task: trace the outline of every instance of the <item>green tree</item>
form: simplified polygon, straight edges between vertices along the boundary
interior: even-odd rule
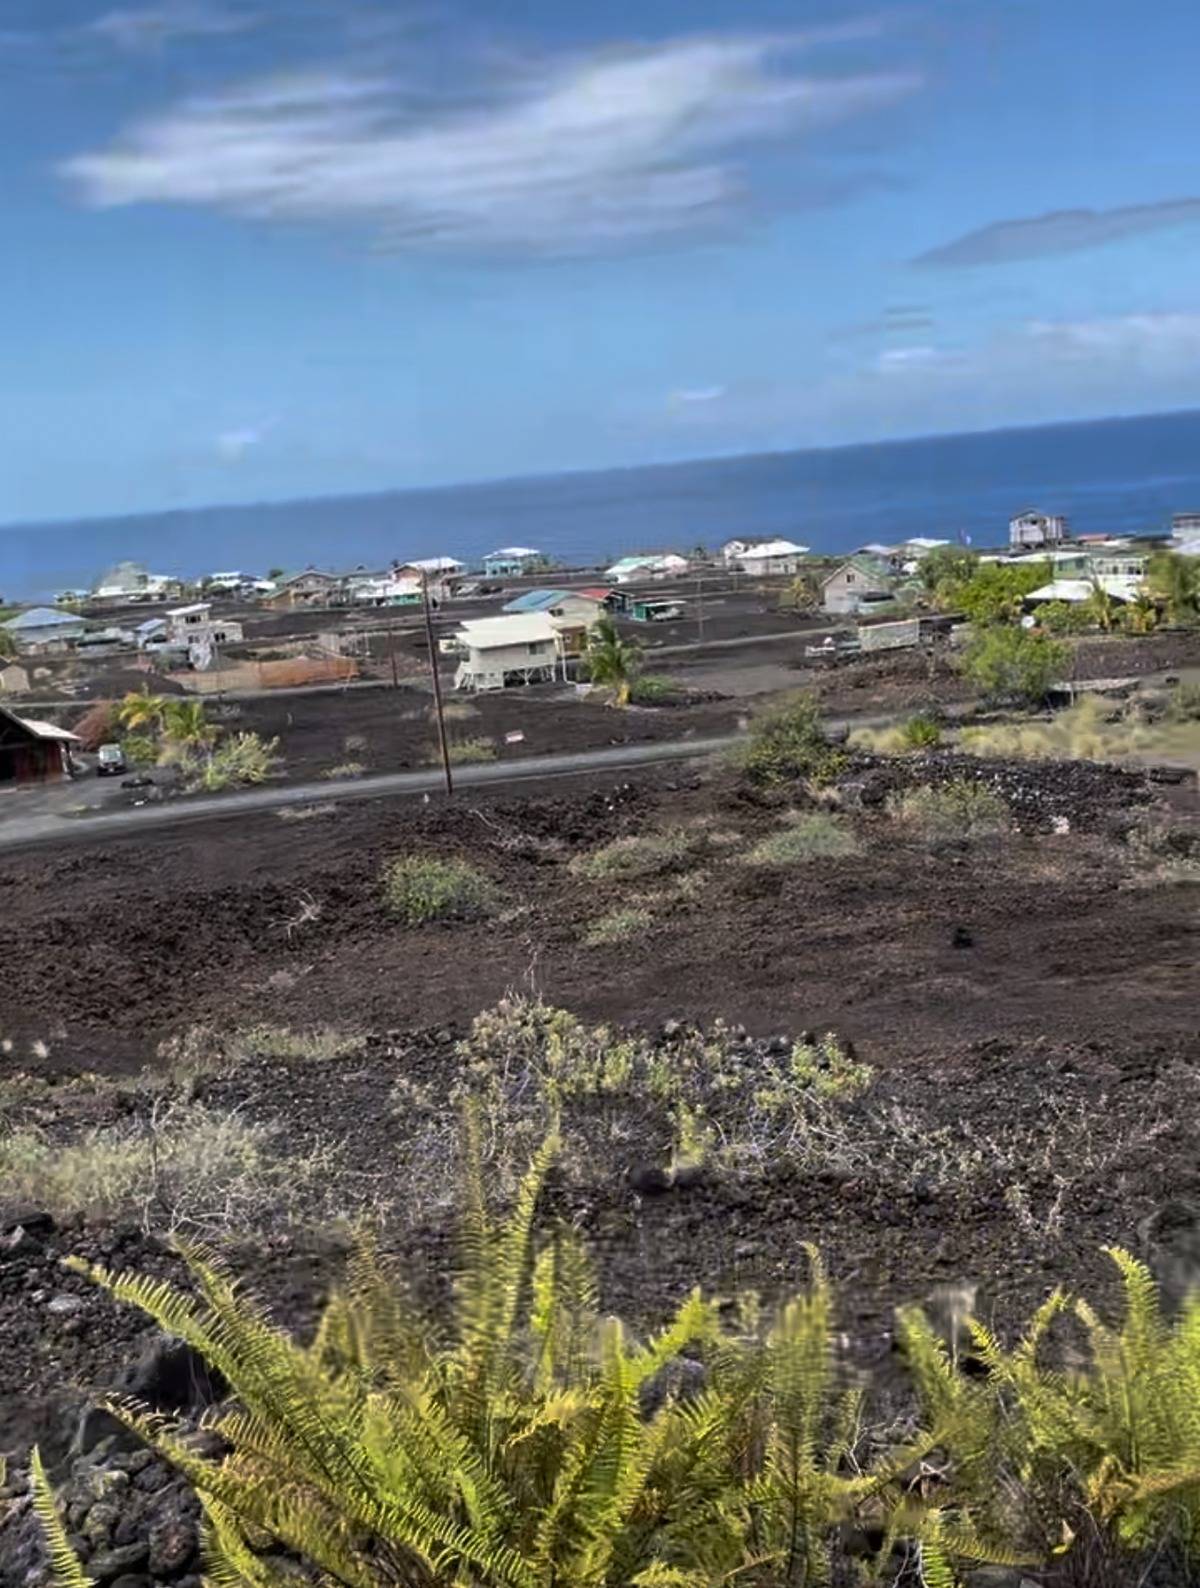
[[[1138,635],[1151,633],[1157,627],[1159,619],[1158,607],[1152,596],[1142,590],[1133,600],[1125,605],[1121,614],[1121,625],[1127,632]]]
[[[937,604],[945,610],[959,611],[976,624],[1015,623],[1020,617],[1026,595],[1053,579],[1053,569],[1049,563],[1040,559],[1033,563],[979,563],[967,579],[951,579],[938,587]]]
[[[1056,635],[1074,635],[1084,632],[1088,626],[1088,618],[1080,603],[1061,601],[1040,603],[1035,612],[1038,627],[1048,633]]]
[[[274,567],[268,570],[267,578],[274,581],[284,578],[285,570],[278,567]]]
[[[917,562],[917,576],[923,589],[929,594],[935,594],[944,585],[962,583],[970,579],[978,565],[977,555],[964,547],[952,545],[936,548]]]
[[[751,724],[748,745],[737,753],[744,771],[752,782],[769,785],[808,777],[820,782],[835,776],[844,764],[844,756],[829,742],[822,725],[818,703],[812,694],[799,692],[784,696],[754,718]]]
[[[1036,704],[1044,699],[1052,683],[1061,676],[1069,653],[1066,645],[1043,634],[1017,627],[998,626],[981,630],[964,651],[960,664],[963,674],[990,699]]]
[[[207,749],[214,744],[219,734],[219,728],[207,720],[204,703],[199,700],[180,700],[172,699],[165,702],[162,717],[164,734],[173,744],[189,752],[199,752]]]
[[[606,614],[597,620],[589,632],[584,661],[589,679],[594,683],[613,689],[613,704],[623,708],[629,704],[634,681],[640,669],[641,661],[640,647],[634,642],[623,638],[612,616]]]
[[[1147,573],[1147,582],[1150,593],[1162,602],[1166,619],[1171,625],[1190,626],[1200,618],[1200,557],[1186,557],[1176,553],[1162,552],[1151,558]]]

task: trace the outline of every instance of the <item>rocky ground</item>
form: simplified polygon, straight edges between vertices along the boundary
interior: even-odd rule
[[[346,1255],[343,1214],[371,1214],[435,1307],[453,1253],[455,1097],[472,1073],[471,1021],[514,990],[630,1031],[668,1067],[683,1065],[695,1027],[720,1031],[720,1099],[748,1097],[800,1033],[833,1031],[870,1079],[811,1139],[785,1147],[709,1099],[722,1133],[697,1176],[671,1183],[672,1123],[637,1092],[571,1127],[559,1199],[595,1249],[605,1305],[645,1325],[696,1283],[723,1295],[748,1286],[777,1296],[799,1281],[808,1238],[827,1255],[855,1358],[886,1378],[892,1361],[892,1308],[944,1284],[977,1283],[981,1313],[1007,1329],[1060,1281],[1107,1295],[1102,1243],[1117,1240],[1154,1257],[1176,1289],[1200,1269],[1200,1180],[1196,1171],[1196,792],[1115,768],[988,762],[939,753],[896,761],[854,757],[827,805],[857,847],[778,868],[750,863],[756,847],[817,806],[801,788],[764,795],[727,768],[659,769],[626,781],[588,779],[427,805],[385,802],[210,824],[161,837],[0,861],[0,906],[10,944],[0,1022],[0,1116],[12,1175],[0,1188],[0,1447],[14,1458],[8,1508],[0,1496],[0,1581],[42,1582],[23,1486],[24,1451],[37,1438],[65,1488],[68,1522],[97,1580],[131,1588],[196,1581],[191,1498],[157,1462],[103,1442],[112,1432],[85,1411],[98,1390],[120,1385],[187,1412],[214,1392],[164,1351],[145,1322],[60,1266],[69,1253],[163,1276],[179,1270],[165,1238],[174,1226],[229,1243],[231,1260],[290,1327],[307,1328]],[[499,915],[409,929],[386,911],[379,882],[385,862],[407,852],[469,859],[499,888]],[[976,834],[913,830],[894,814],[906,788],[983,781],[1009,811],[1005,828]],[[641,876],[586,875],[585,858],[616,839],[683,833],[667,859]],[[98,1143],[115,1152],[122,1174],[80,1180]],[[497,1135],[523,1147],[535,1122],[500,1111]],[[644,915],[606,940],[596,927],[632,905]]]

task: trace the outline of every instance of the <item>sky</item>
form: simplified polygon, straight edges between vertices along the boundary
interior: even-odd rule
[[[986,0],[655,0],[584,7],[569,0],[128,0],[5,0],[0,12],[0,523],[375,490],[1200,406],[1200,151],[1194,84],[1200,15],[1194,0]]]

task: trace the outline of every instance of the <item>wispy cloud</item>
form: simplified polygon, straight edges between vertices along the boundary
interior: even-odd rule
[[[1200,312],[1159,312],[1063,321],[1037,320],[1029,322],[1023,333],[1042,353],[1073,362],[1102,360],[1145,365],[1192,365],[1200,354]]]
[[[750,186],[743,154],[752,145],[804,135],[891,104],[918,90],[919,77],[899,70],[836,75],[805,67],[804,56],[829,37],[747,35],[679,39],[651,47],[617,47],[590,57],[551,58],[488,79],[472,101],[435,105],[407,84],[349,68],[262,79],[219,94],[192,98],[123,132],[110,147],[70,159],[62,169],[87,203],[98,207],[153,203],[192,204],[257,218],[344,223],[369,227],[389,246],[546,254],[581,253],[699,232],[726,224],[744,207]]]
[[[256,12],[219,3],[215,0],[165,0],[162,4],[112,9],[102,14],[85,26],[85,33],[124,51],[139,52],[157,50],[180,40],[236,34],[255,27],[261,19]]]
[[[707,386],[677,389],[670,394],[670,403],[675,404],[691,405],[712,403],[720,400],[727,393],[724,385],[715,384]]]
[[[216,438],[215,445],[218,456],[226,462],[238,462],[252,450],[261,444],[270,425],[264,424],[231,429],[221,432]]]
[[[913,264],[951,269],[1087,250],[1137,235],[1200,222],[1200,197],[1186,197],[1160,202],[1101,210],[1084,209],[1055,211],[1038,216],[1000,221],[968,233],[917,256]]]

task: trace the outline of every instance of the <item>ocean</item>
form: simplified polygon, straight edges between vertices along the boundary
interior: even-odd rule
[[[845,552],[864,542],[927,535],[986,545],[1004,541],[1010,516],[1026,507],[1066,514],[1077,532],[1162,533],[1173,511],[1200,509],[1200,410],[1167,414],[496,482],[439,489],[240,505],[0,528],[0,594],[7,599],[44,599],[58,589],[90,586],[102,569],[124,558],[145,563],[155,571],[192,576],[223,569],[384,566],[394,559],[450,554],[474,566],[488,551],[508,543],[533,546],[566,565],[602,564],[633,551],[717,546],[733,536],[784,536],[826,553]]]

